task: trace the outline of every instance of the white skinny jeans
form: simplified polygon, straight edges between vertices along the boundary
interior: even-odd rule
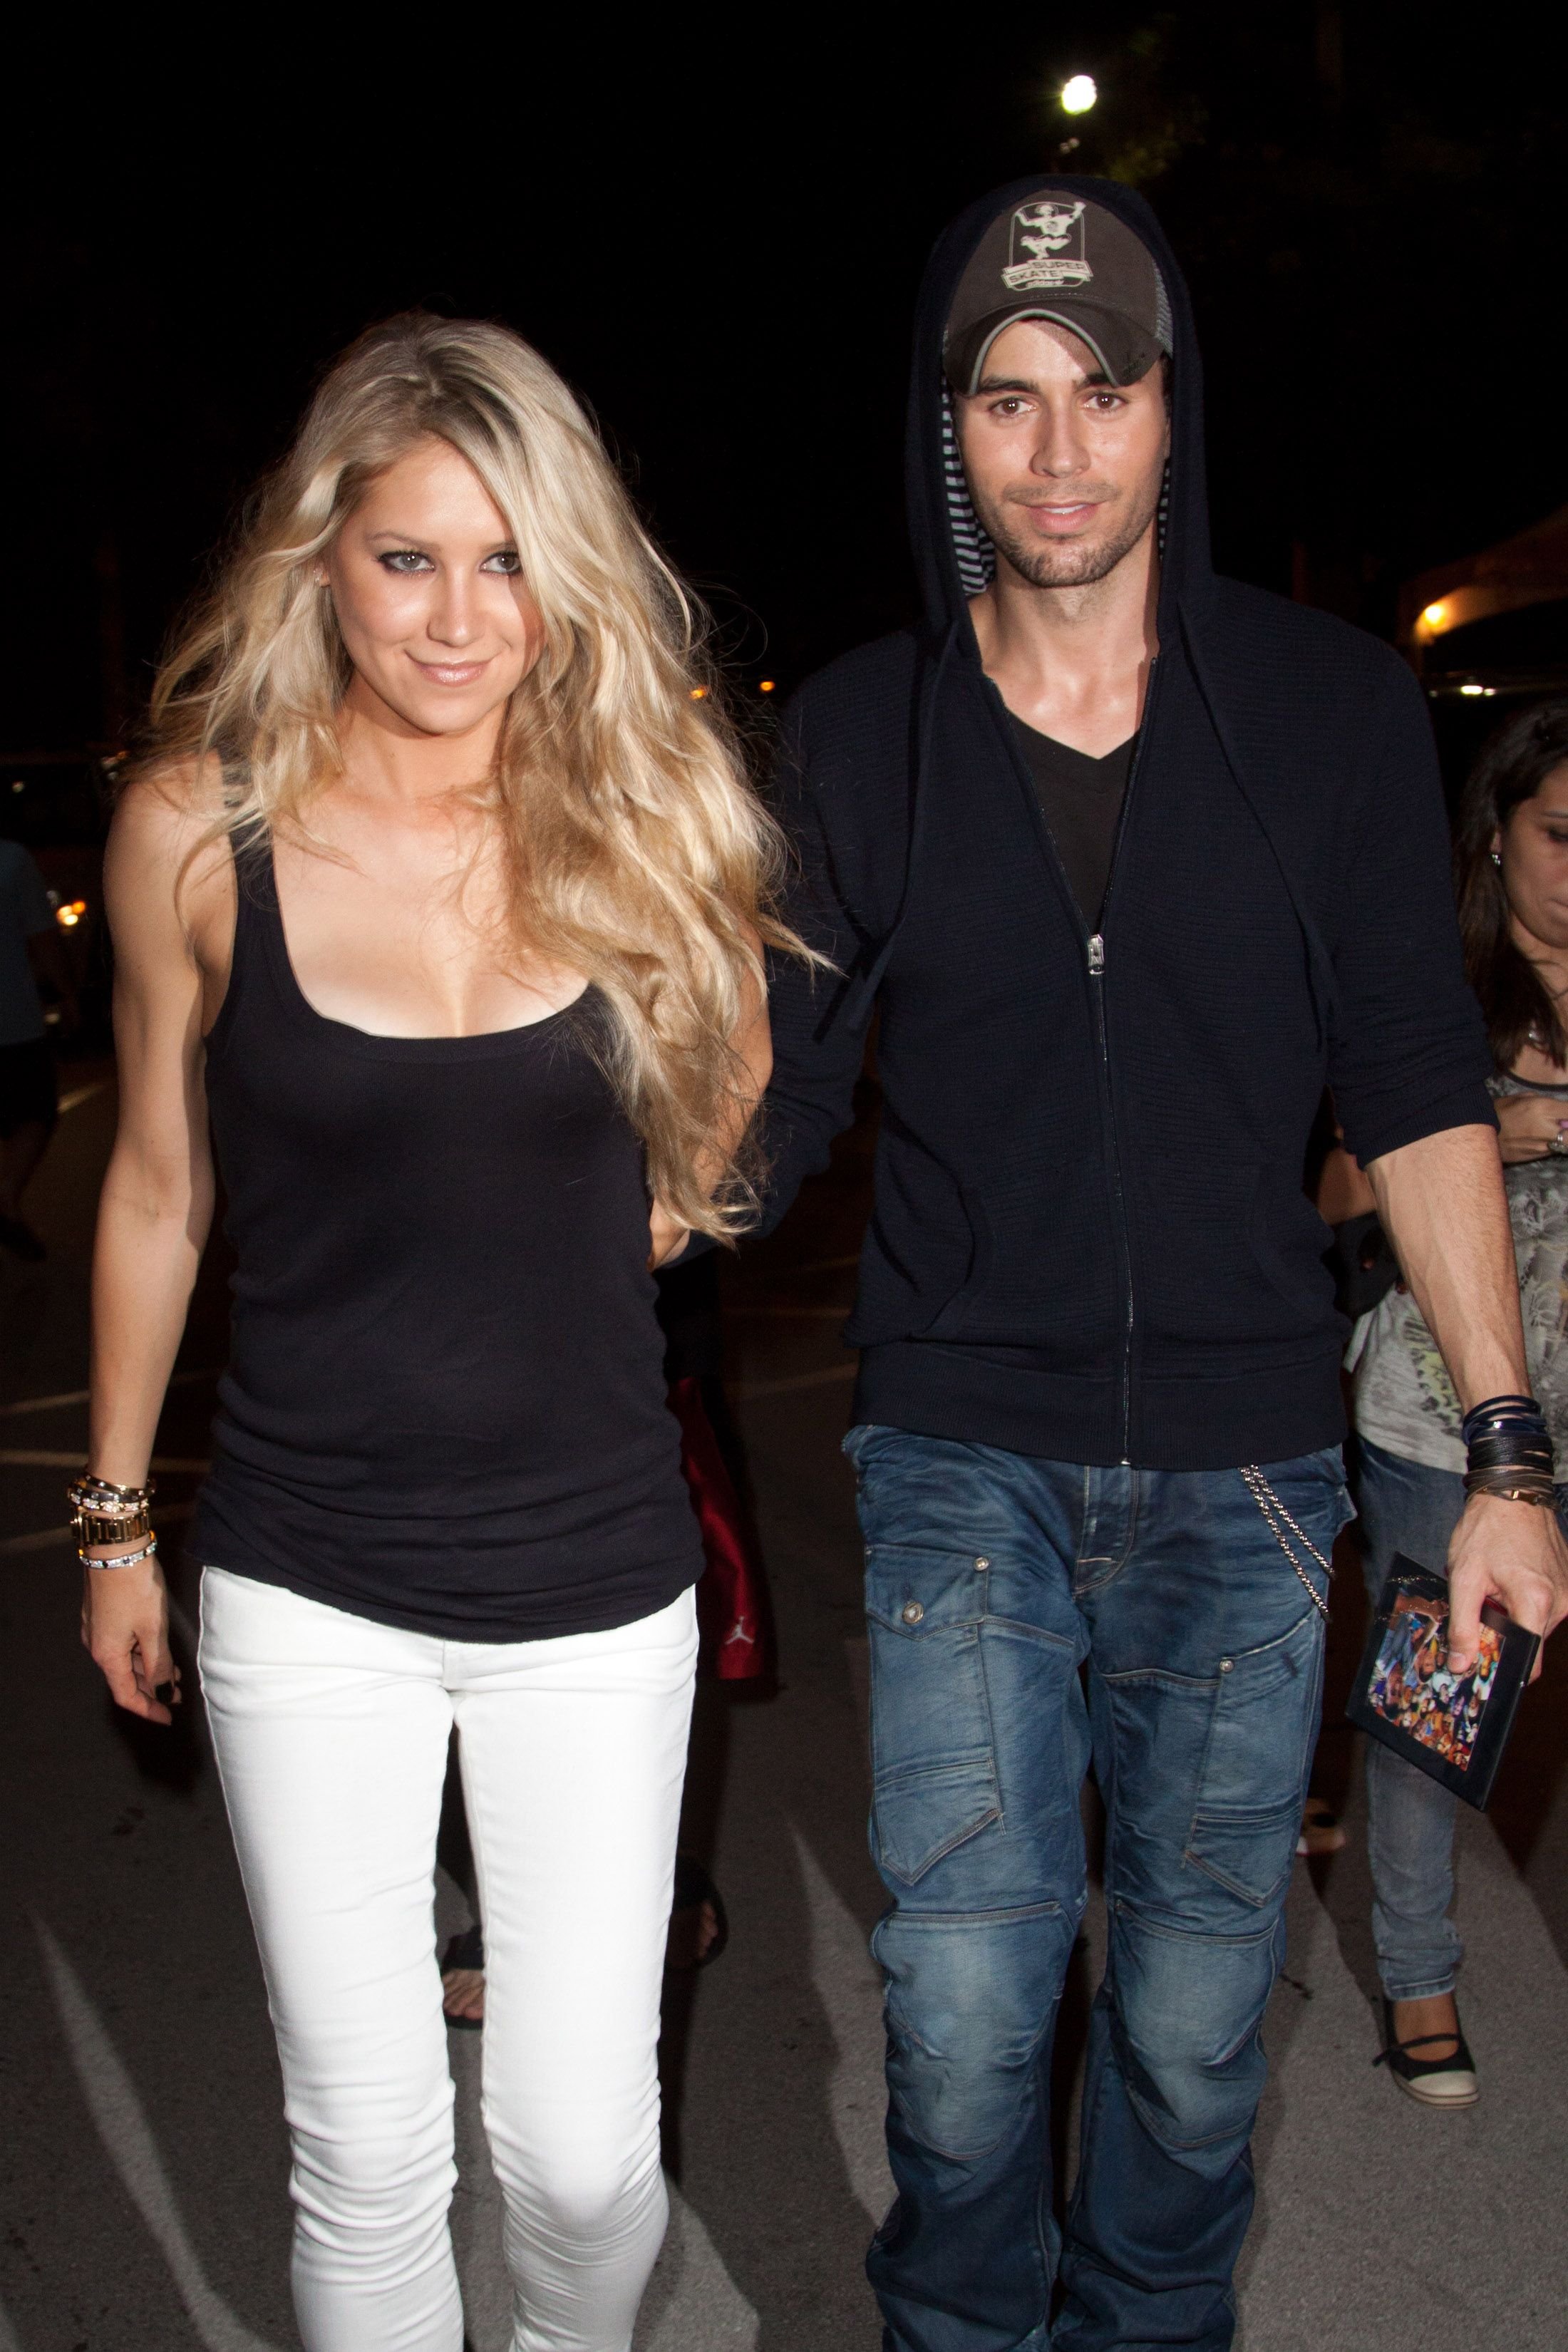
[[[449,1733],[455,1720],[486,1931],[484,2119],[506,2209],[505,2248],[516,2297],[515,2352],[628,2352],[637,2307],[667,2227],[656,2061],[662,1970],[697,1646],[693,1594],[616,1630],[510,1644],[457,1643],[389,1628],[212,1567],[204,1574],[200,1660],[204,1693],[277,2032],[293,2155],[295,2306],[307,2352],[460,2352],[464,2328],[447,2216],[454,2182],[453,2101],[433,1924],[433,1864]]]

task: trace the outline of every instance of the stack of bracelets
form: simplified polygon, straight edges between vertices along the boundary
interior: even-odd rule
[[[1522,1395],[1502,1395],[1483,1401],[1464,1416],[1461,1433],[1468,1450],[1467,1492],[1486,1494],[1552,1508],[1555,1504],[1553,1452],[1542,1408],[1532,1397]]]
[[[151,1528],[150,1505],[155,1484],[150,1479],[143,1486],[123,1486],[95,1477],[86,1470],[67,1488],[67,1498],[72,1508],[79,1558],[86,1566],[115,1569],[135,1565],[157,1552],[157,1538]],[[139,1541],[140,1548],[106,1561],[89,1559],[87,1547]]]

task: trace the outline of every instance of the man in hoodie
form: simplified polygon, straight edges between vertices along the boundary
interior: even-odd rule
[[[787,714],[782,789],[802,868],[793,914],[837,976],[774,975],[772,1221],[845,1125],[874,1006],[884,1098],[873,1210],[848,1338],[863,1350],[853,1417],[872,1659],[873,1852],[892,1901],[873,1942],[887,1979],[889,2147],[899,2196],[868,2258],[890,2352],[1229,2345],[1232,2273],[1254,2200],[1248,2140],[1265,2074],[1258,2029],[1282,1955],[1282,1910],[1318,1721],[1330,1552],[1346,1517],[1337,1319],[1302,1161],[1325,1082],[1468,1409],[1528,1387],[1480,1022],[1461,974],[1440,795],[1420,691],[1387,648],[1337,621],[1215,575],[1207,551],[1199,361],[1181,275],[1147,207],[1109,183],[1072,179],[998,191],[939,242],[923,289],[910,415],[909,500],[926,613],[921,626],[852,653],[807,683]],[[1487,1596],[1545,1631],[1568,1605],[1568,1567],[1528,1405],[1480,1415],[1474,1493],[1452,1552],[1453,1653],[1468,1657]],[[1079,1790],[1090,1759],[1106,1805],[1107,1969],[1089,2031],[1081,2164],[1064,2229],[1053,2221],[1046,2088],[1056,2008],[1087,1895]]]

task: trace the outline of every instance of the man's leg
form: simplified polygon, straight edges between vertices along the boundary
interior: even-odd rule
[[[1323,1620],[1237,1471],[1139,1474],[1138,1537],[1124,1568],[1079,1592],[1090,1629],[1090,1706],[1097,1776],[1107,1801],[1108,1972],[1091,2021],[1080,2170],[1060,2263],[1066,2295],[1051,2342],[1075,2352],[1171,2345],[1223,2352],[1235,2333],[1231,2277],[1254,2202],[1248,2141],[1267,2072],[1258,2031],[1283,1951],[1283,1909],[1321,1706]],[[1264,1467],[1280,1504],[1325,1559],[1350,1510],[1337,1450]],[[1326,1596],[1326,1580],[1302,1541],[1290,1538],[1313,1589]]]
[[[867,2264],[884,2315],[886,2352],[1025,2352],[1047,2346],[1055,2252],[1046,2085],[1056,2010],[1085,1897],[1079,1795],[1089,1747],[1079,1667],[1085,1644],[1068,1570],[1082,1515],[1083,1474],[1000,1452],[881,1429],[858,1429],[848,1442],[859,1475],[872,1671],[873,1853],[893,1901],[872,1942],[887,1977],[889,2150],[899,2195]]]

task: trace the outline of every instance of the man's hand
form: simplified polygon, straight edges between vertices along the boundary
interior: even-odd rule
[[[1450,1544],[1448,1564],[1450,1603],[1448,1668],[1458,1675],[1470,1670],[1479,1650],[1481,1609],[1488,1601],[1497,1601],[1513,1620],[1544,1637],[1568,1615],[1568,1550],[1554,1510],[1479,1493],[1470,1496]],[[1533,1675],[1541,1674],[1539,1654]]]
[[[180,1676],[169,1646],[167,1592],[155,1556],[129,1569],[85,1567],[80,1638],[102,1673],[117,1705],[136,1715],[167,1726],[172,1720],[171,1706],[158,1696],[161,1689],[171,1695],[173,1705],[181,1703]]]
[[[1564,1127],[1568,1127],[1568,1109],[1561,1099],[1536,1094],[1500,1097],[1494,1103],[1499,1123],[1501,1158],[1506,1164],[1516,1164],[1544,1157]]]

